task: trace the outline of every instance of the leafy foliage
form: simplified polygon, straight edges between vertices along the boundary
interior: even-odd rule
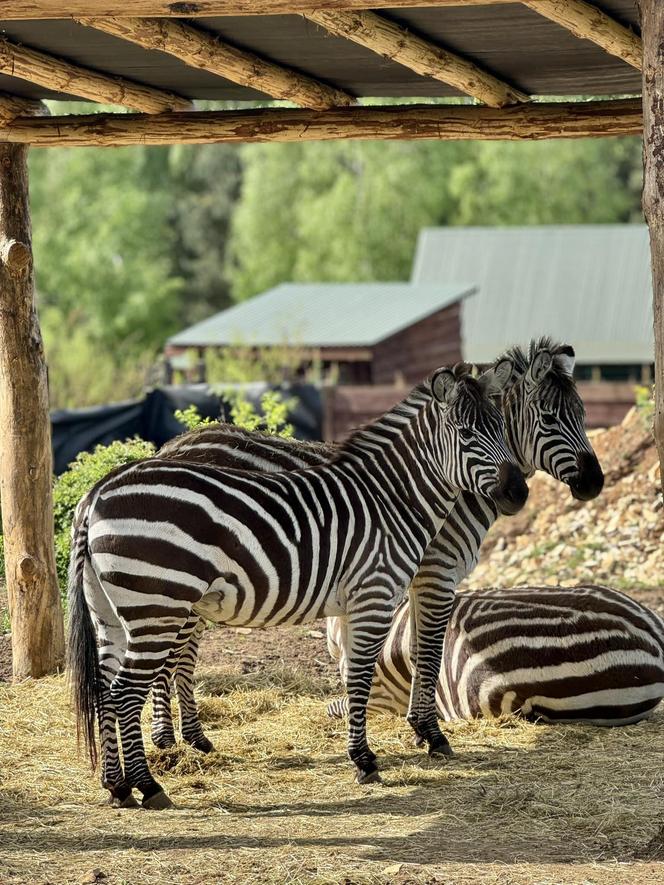
[[[477,225],[628,222],[640,220],[641,150],[639,138],[520,143],[498,142],[345,142],[246,146],[242,152],[244,183],[231,228],[229,275],[235,300],[242,300],[283,281],[350,281],[407,279],[410,275],[415,243],[421,227],[436,225]]]
[[[152,444],[136,438],[125,442],[114,442],[106,446],[98,445],[93,452],[83,452],[55,482],[54,491],[54,519],[57,573],[62,593],[66,591],[71,537],[71,525],[76,507],[81,498],[100,480],[112,470],[122,465],[154,455],[155,450]]]

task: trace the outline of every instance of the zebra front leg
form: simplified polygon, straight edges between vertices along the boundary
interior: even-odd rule
[[[377,659],[388,633],[394,608],[394,594],[382,587],[377,590],[365,591],[354,597],[352,608],[347,615],[347,651],[346,674],[348,721],[348,754],[356,769],[356,783],[361,784],[380,782],[376,756],[369,748],[366,731],[367,707]]]
[[[214,746],[204,733],[199,717],[194,692],[194,674],[197,658],[199,642],[205,630],[205,623],[203,619],[197,617],[192,630],[177,662],[175,679],[180,712],[181,731],[183,739],[196,749],[207,754],[213,750]]]
[[[411,629],[415,628],[415,642],[411,642],[411,647],[417,647],[412,663],[412,678],[410,702],[407,720],[415,732],[417,746],[427,742],[429,755],[454,755],[449,742],[439,727],[436,708],[436,687],[440,671],[445,633],[453,602],[453,595],[422,589],[410,592]]]
[[[187,653],[192,633],[202,621],[196,614],[192,613],[185,624],[178,638],[177,643],[166,663],[157,676],[152,689],[152,700],[153,710],[151,736],[154,745],[162,749],[174,746],[176,742],[171,706],[171,687],[181,665],[183,656]],[[184,703],[178,688],[178,697],[181,711]],[[198,643],[197,638],[193,653],[195,665]],[[185,696],[184,702],[189,708],[190,702]],[[194,717],[197,719],[194,703]],[[183,734],[185,740],[189,739]]]

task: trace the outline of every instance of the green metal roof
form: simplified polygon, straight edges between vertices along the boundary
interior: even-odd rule
[[[283,284],[194,325],[170,338],[168,344],[178,346],[215,346],[242,343],[252,345],[277,345],[287,343],[304,346],[371,346],[475,292],[474,285],[448,281],[423,284],[395,283],[332,284]]]
[[[413,284],[440,283],[470,277],[477,282],[479,295],[464,304],[462,315],[462,350],[465,360],[487,363],[506,347],[545,333],[574,345],[579,363],[648,363],[654,360],[650,255],[646,225],[584,225],[490,228],[445,228],[425,229],[420,233],[412,277]]]

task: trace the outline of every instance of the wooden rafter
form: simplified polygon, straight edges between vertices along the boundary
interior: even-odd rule
[[[319,8],[322,4],[313,0],[185,0],[181,3],[169,0],[69,0],[2,0],[0,18],[7,20],[48,19],[64,19],[74,17],[105,16],[138,17],[185,17],[263,15],[276,14],[300,14]],[[325,0],[325,9],[364,9],[445,6],[477,6],[515,2],[515,0]]]
[[[445,82],[492,107],[500,107],[530,100],[528,96],[470,62],[453,53],[411,33],[403,27],[370,11],[339,11],[325,8],[304,14],[307,18],[334,34],[359,44],[390,60],[405,66],[421,75]]]
[[[172,20],[136,18],[126,19],[112,18],[76,19],[83,24],[137,44],[145,48],[164,52],[176,57],[188,65],[204,70],[245,86],[256,89],[274,98],[289,100],[308,108],[321,110],[337,106],[346,106],[354,103],[354,98],[348,94],[309,77],[266,60],[254,54],[237,48],[203,31]]]
[[[620,58],[637,69],[642,70],[643,49],[642,42],[639,36],[593,5],[583,0],[520,0],[523,4],[570,31],[577,37],[591,41],[609,53]]]
[[[134,83],[119,77],[105,75],[36,50],[14,44],[6,40],[0,40],[0,72],[21,79],[38,84],[46,88],[101,102],[125,106],[148,113],[159,113],[171,110],[188,110],[193,106],[189,100],[168,92]]]
[[[49,113],[47,108],[41,101],[33,100],[11,95],[0,93],[0,126],[8,123],[17,117],[22,116],[26,116],[35,114],[40,115],[44,115]]]
[[[37,147],[56,146],[110,146],[240,142],[294,142],[349,139],[528,140],[635,135],[642,132],[642,104],[637,98],[617,101],[534,103],[498,109],[481,106],[438,105],[402,106],[359,106],[316,112],[300,109],[265,109],[187,113],[166,113],[155,116],[124,114],[105,114],[43,118],[19,118],[0,131],[0,141],[31,144]]]

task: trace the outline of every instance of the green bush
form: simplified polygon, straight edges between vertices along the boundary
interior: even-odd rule
[[[98,445],[93,452],[82,452],[63,474],[57,478],[54,488],[54,523],[57,573],[62,594],[66,591],[69,560],[71,525],[75,509],[80,499],[102,478],[115,468],[134,461],[154,455],[155,449],[152,444],[137,438],[123,442],[116,441],[107,446]]]

